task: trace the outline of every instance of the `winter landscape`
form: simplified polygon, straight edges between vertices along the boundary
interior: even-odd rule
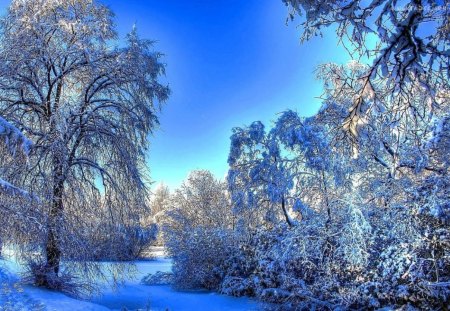
[[[190,1],[132,0],[0,0],[0,311],[25,310],[380,310],[450,310],[450,1],[444,0],[309,1],[305,0],[194,0]]]

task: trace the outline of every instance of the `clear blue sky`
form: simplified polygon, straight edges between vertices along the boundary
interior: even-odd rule
[[[220,179],[228,172],[227,159],[231,129],[236,126],[242,126],[257,120],[267,123],[275,119],[277,113],[287,109],[293,109],[306,116],[314,114],[318,110],[320,102],[314,98],[321,94],[321,83],[314,78],[314,67],[325,62],[346,62],[349,58],[342,48],[337,46],[337,41],[333,32],[301,45],[299,39],[300,31],[297,27],[299,20],[286,25],[287,9],[281,0],[172,0],[104,0],[116,14],[118,31],[122,36],[136,23],[141,37],[158,40],[156,48],[165,54],[164,60],[167,64],[167,80],[173,92],[160,117],[161,127],[151,139],[151,147],[149,158],[152,179],[157,183],[164,182],[172,188],[177,187],[190,171],[198,168],[211,170]]]
[[[227,158],[231,129],[236,126],[242,126],[258,120],[268,123],[276,118],[277,113],[287,109],[294,109],[306,117],[318,111],[320,101],[315,98],[321,94],[321,83],[314,78],[314,70],[321,62],[346,62],[349,58],[343,49],[337,46],[337,41],[333,32],[328,32],[324,38],[317,38],[302,45],[299,40],[300,29],[296,28],[300,21],[295,21],[286,25],[287,9],[281,0],[103,0],[115,13],[118,30],[122,38],[136,24],[142,37],[157,40],[156,49],[165,54],[164,60],[167,64],[167,74],[166,79],[173,91],[160,117],[161,126],[151,138],[151,147],[148,159],[152,178],[156,183],[165,182],[173,189],[178,186],[192,169],[208,169],[221,179],[227,172]],[[10,1],[0,0],[3,13]]]

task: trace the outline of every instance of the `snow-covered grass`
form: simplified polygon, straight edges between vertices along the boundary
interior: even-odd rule
[[[172,263],[170,258],[161,257],[163,254],[162,250],[155,250],[156,259],[135,261],[137,272],[135,276],[126,280],[122,285],[114,289],[105,286],[103,293],[94,297],[87,301],[72,298],[60,293],[30,286],[20,285],[18,276],[22,267],[12,260],[1,260],[0,266],[6,273],[0,276],[2,287],[0,294],[0,311],[24,310],[73,311],[137,310],[212,310],[260,310],[261,306],[256,301],[246,298],[236,298],[205,291],[177,291],[166,285],[156,286],[149,286],[141,284],[140,280],[146,275],[160,271],[166,272],[171,271]]]

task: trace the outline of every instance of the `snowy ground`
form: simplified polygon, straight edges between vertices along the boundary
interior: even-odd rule
[[[204,291],[196,291],[182,292],[173,290],[170,286],[149,286],[139,284],[139,281],[144,275],[158,271],[170,271],[171,267],[171,260],[160,258],[153,261],[143,261],[137,262],[137,266],[139,273],[138,280],[130,280],[116,292],[111,290],[106,292],[101,296],[93,299],[92,302],[105,306],[113,310],[120,310],[125,307],[129,310],[143,309],[158,310],[218,310],[259,310],[258,305],[255,301],[245,298],[235,298]]]
[[[247,298],[237,298],[225,296],[205,291],[196,291],[182,292],[173,290],[170,286],[149,286],[140,284],[141,278],[145,275],[159,271],[170,271],[172,263],[170,259],[159,256],[156,260],[136,261],[138,273],[135,278],[126,280],[117,290],[105,289],[102,295],[94,297],[89,301],[83,301],[71,298],[63,294],[29,286],[18,287],[13,285],[18,279],[14,273],[10,273],[7,277],[9,281],[2,286],[8,289],[0,291],[0,311],[13,310],[41,310],[56,311],[63,310],[74,311],[137,310],[168,310],[173,311],[208,310],[260,310],[262,306],[255,301]],[[3,261],[3,266],[10,271],[18,272],[20,268],[11,261]]]

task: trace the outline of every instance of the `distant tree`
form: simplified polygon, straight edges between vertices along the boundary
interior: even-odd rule
[[[168,186],[162,183],[157,186],[157,187],[151,197],[151,203],[150,201],[151,209],[152,221],[157,223],[158,218],[163,217],[164,212],[169,208],[170,202],[169,202],[171,194]]]
[[[163,231],[165,243],[169,254],[173,257],[175,286],[182,288],[196,288],[201,287],[216,290],[223,274],[221,270],[225,260],[230,254],[230,236],[234,221],[226,189],[226,183],[216,179],[211,172],[204,170],[192,171],[179,189],[175,190],[170,201],[170,207],[167,212],[163,224]]]
[[[353,58],[367,57],[374,62],[357,76],[359,82],[352,100],[352,105],[344,121],[344,126],[351,130],[351,134],[355,135],[355,127],[360,123],[365,111],[369,110],[380,96],[388,96],[393,104],[391,108],[392,114],[401,111],[416,114],[409,106],[410,94],[417,83],[424,87],[432,100],[428,108],[430,112],[443,96],[435,91],[439,88],[448,88],[450,56],[449,52],[450,36],[450,4],[448,0],[440,1],[433,0],[395,1],[384,0],[376,1],[323,1],[315,2],[300,0],[282,0],[290,9],[290,19],[300,14],[304,19],[302,25],[303,33],[301,39],[304,41],[321,34],[321,30],[334,25],[339,42],[345,46]],[[388,85],[388,92],[381,94],[374,90],[380,82]]]
[[[162,227],[166,219],[168,210],[170,209],[170,203],[171,195],[169,187],[161,182],[151,194],[149,201],[150,211],[147,216],[143,218],[142,226],[148,228],[148,229],[153,228],[156,235],[156,241],[152,241],[158,244],[163,244],[163,240]]]
[[[109,221],[113,223],[131,224],[138,221],[138,210],[146,206],[147,191],[145,161],[145,152],[148,146],[148,135],[158,123],[157,115],[161,104],[168,96],[168,88],[159,83],[159,78],[164,72],[164,66],[160,61],[160,54],[152,51],[152,42],[139,39],[135,28],[127,37],[124,48],[116,47],[117,36],[112,19],[113,13],[105,6],[90,0],[73,0],[29,1],[13,0],[5,16],[1,19],[0,52],[0,115],[24,133],[33,142],[34,147],[29,157],[30,166],[26,173],[16,177],[19,186],[39,195],[46,218],[44,224],[46,240],[43,244],[44,265],[37,283],[51,288],[51,278],[58,278],[61,259],[75,253],[79,256],[90,250],[84,250],[74,230],[79,227],[85,213],[92,205],[92,200],[98,197],[108,210]]]
[[[217,180],[211,172],[206,170],[197,170],[191,172],[188,177],[179,188],[174,191],[169,202],[168,215],[172,218],[179,219],[173,223],[178,226],[188,225],[189,226],[214,228],[219,227],[229,227],[232,222],[229,202],[226,191],[226,185],[224,182]]]

